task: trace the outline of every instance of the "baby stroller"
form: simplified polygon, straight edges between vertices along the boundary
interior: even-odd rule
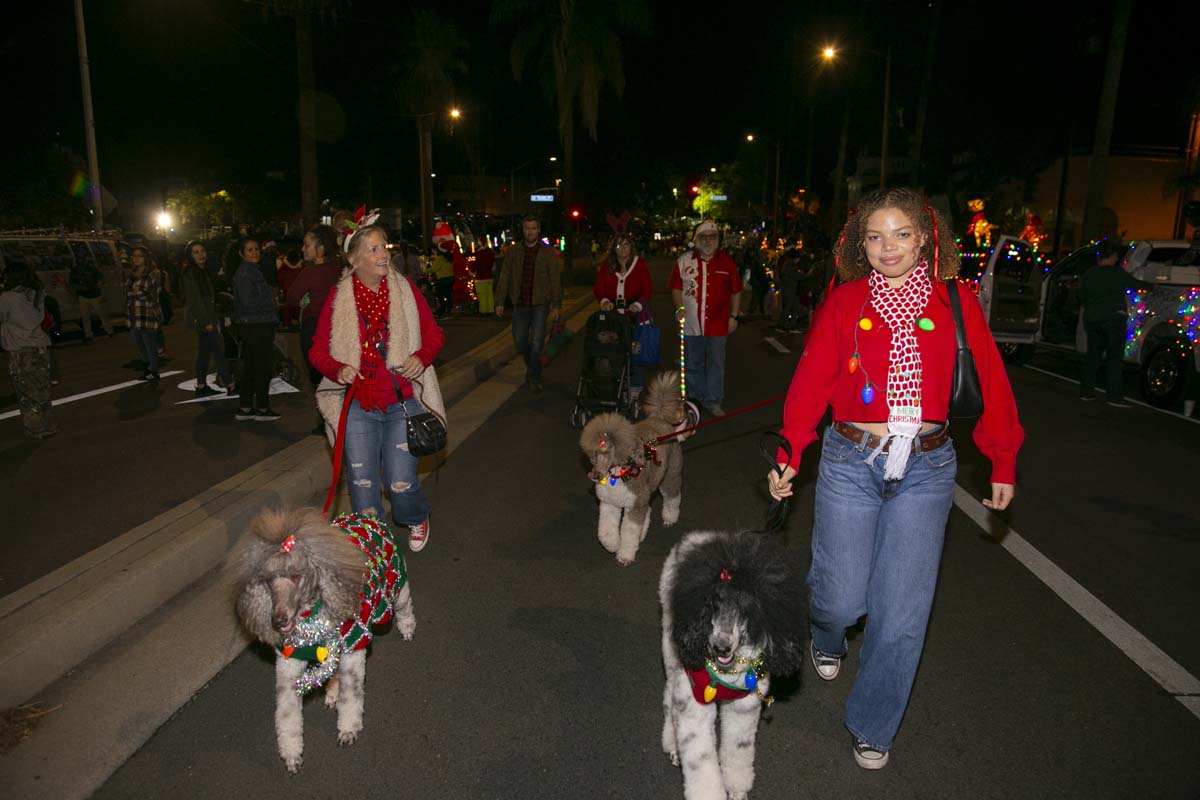
[[[273,376],[281,379],[296,388],[300,388],[301,374],[299,369],[288,353],[288,337],[277,330],[274,335],[274,344],[273,351],[274,363]],[[240,381],[242,364],[242,346],[236,324],[228,324],[221,327],[226,357],[231,375]],[[218,376],[217,383],[223,388],[222,382]]]
[[[631,329],[626,317],[613,311],[597,311],[590,316],[585,326],[584,339],[583,369],[579,380],[575,404],[568,419],[573,427],[582,427],[593,417],[604,412],[617,412],[636,420],[638,412],[636,401],[632,400],[630,388]]]

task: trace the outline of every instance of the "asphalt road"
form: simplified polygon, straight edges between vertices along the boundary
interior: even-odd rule
[[[419,624],[413,642],[382,635],[368,660],[366,727],[356,745],[338,749],[333,715],[316,702],[306,703],[305,770],[290,778],[276,756],[273,728],[273,668],[269,651],[249,649],[201,691],[97,792],[96,798],[290,796],[338,793],[357,797],[496,798],[660,798],[681,796],[681,776],[660,751],[662,671],[656,586],[664,556],[683,530],[759,528],[768,504],[757,432],[778,425],[780,406],[766,406],[707,428],[685,445],[684,501],[679,526],[665,530],[656,517],[633,565],[622,569],[595,540],[596,511],[575,431],[567,426],[581,357],[577,340],[547,370],[545,395],[515,394],[426,482],[435,510],[430,547],[408,560]],[[1196,698],[1174,697],[1161,668],[1147,672],[1147,653],[1157,649],[1185,678],[1199,675],[1200,533],[1194,488],[1200,425],[1155,411],[1080,404],[1072,383],[1016,366],[1009,371],[1027,432],[1014,507],[1002,515],[978,514],[989,473],[966,428],[956,425],[962,498],[951,514],[937,597],[915,691],[887,769],[872,774],[855,767],[841,717],[862,638],[855,638],[841,679],[826,685],[807,671],[772,686],[778,700],[759,729],[755,798],[1193,798],[1200,794],[1200,726]],[[774,336],[765,320],[745,324],[729,341],[727,411],[785,390],[801,346],[801,335]],[[807,452],[785,538],[796,559],[807,565],[816,452]],[[1039,569],[1053,587],[1013,555],[1023,542],[1061,571]],[[1128,623],[1114,642],[1098,631],[1115,619]],[[655,314],[667,321],[669,302],[662,291]],[[656,285],[664,285],[666,262],[654,263]]]
[[[9,556],[0,560],[0,596],[8,594],[309,435],[318,419],[306,373],[296,393],[272,394],[272,404],[283,417],[277,422],[238,422],[233,419],[237,401],[232,398],[187,404],[195,396],[178,385],[194,379],[196,337],[177,320],[166,329],[168,356],[160,371],[181,370],[154,385],[139,383],[54,407],[62,433],[52,439],[34,442],[23,436],[19,417],[0,419],[0,472]],[[134,362],[135,347],[129,334],[118,332],[112,339],[101,336],[89,347],[76,337],[66,339],[53,348],[60,364],[61,382],[51,393],[56,400],[133,381],[141,374]],[[439,367],[505,329],[505,323],[493,317],[454,316],[441,320],[447,340],[436,363]],[[8,371],[0,373],[0,413],[16,410]],[[290,358],[302,366],[297,333],[285,333]]]

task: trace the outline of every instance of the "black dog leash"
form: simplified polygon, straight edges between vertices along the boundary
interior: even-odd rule
[[[781,449],[786,453],[788,463],[792,457],[792,448],[787,439],[777,432],[773,431],[765,431],[760,435],[758,443],[760,450],[772,469],[781,478],[785,469],[779,466],[777,459],[777,451]],[[785,524],[789,508],[789,498],[785,497],[779,500],[772,500],[766,515],[766,521],[763,532],[768,533],[780,530]]]

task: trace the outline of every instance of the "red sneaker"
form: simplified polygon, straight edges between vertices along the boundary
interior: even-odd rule
[[[428,516],[424,521],[416,525],[409,525],[410,532],[408,540],[411,552],[419,552],[425,547],[430,533],[430,521]]]

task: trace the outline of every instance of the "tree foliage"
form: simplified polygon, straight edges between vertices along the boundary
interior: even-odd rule
[[[233,196],[226,190],[218,190],[211,193],[204,193],[189,187],[168,192],[166,207],[178,220],[181,224],[206,226],[227,224],[236,216],[239,207]]]

